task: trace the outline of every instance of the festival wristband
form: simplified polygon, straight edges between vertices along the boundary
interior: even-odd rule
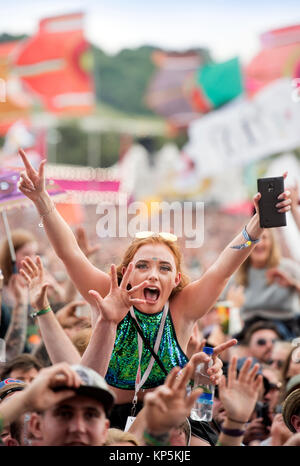
[[[246,430],[232,429],[228,429],[221,426],[221,432],[226,435],[233,437],[239,437],[244,435],[245,431]]]
[[[50,305],[49,304],[46,308],[31,314],[30,316],[33,318],[37,317],[52,311],[52,309]]]
[[[145,442],[148,446],[166,446],[170,445],[169,438],[169,433],[164,433],[159,435],[151,434],[146,430],[145,429],[143,434]]]
[[[255,240],[250,237],[246,229],[246,226],[245,226],[242,232],[243,235],[246,241],[245,243],[239,245],[233,246],[231,246],[231,248],[240,250],[241,249],[247,248],[254,244],[258,243],[260,240],[260,238],[259,238]]]

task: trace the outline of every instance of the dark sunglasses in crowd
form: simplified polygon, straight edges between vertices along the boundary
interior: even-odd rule
[[[270,360],[268,363],[268,365],[272,365],[276,367],[276,369],[281,370],[283,366],[285,361],[283,360]]]
[[[274,344],[278,341],[280,340],[276,339],[270,339],[260,338],[254,343],[260,346],[264,346],[265,345],[269,342],[272,342],[270,343]]]

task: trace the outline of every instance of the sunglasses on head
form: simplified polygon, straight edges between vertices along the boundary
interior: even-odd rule
[[[136,233],[135,238],[138,239],[143,239],[151,237],[160,237],[168,241],[174,242],[177,241],[177,236],[171,233],[166,232],[162,232],[158,233],[150,231],[144,231]]]
[[[269,341],[270,342],[273,344],[274,344],[278,341],[277,339],[273,339],[269,340],[267,339],[261,338],[256,341],[256,343],[257,345],[262,346],[266,345]]]

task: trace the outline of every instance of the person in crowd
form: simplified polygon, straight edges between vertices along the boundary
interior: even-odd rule
[[[114,396],[101,376],[89,368],[82,366],[70,366],[64,362],[41,370],[37,378],[15,397],[12,404],[7,402],[0,406],[0,413],[4,424],[10,423],[23,414],[32,411],[39,413],[32,428],[36,437],[40,439],[40,444],[46,446],[71,446],[79,445],[96,446],[105,444],[109,423],[107,417],[114,402]]]
[[[273,349],[271,354],[271,358],[269,362],[271,368],[278,371],[281,377],[281,375],[282,369],[284,365],[293,346],[291,342],[283,341],[278,341],[274,344]]]
[[[40,363],[33,355],[29,354],[20,354],[20,355],[6,363],[0,370],[0,380],[3,380],[9,378],[17,379],[28,383],[32,382],[42,367]]]
[[[279,331],[277,326],[270,322],[262,321],[258,321],[248,328],[242,340],[242,344],[246,347],[248,352],[248,356],[250,356],[257,359],[258,362],[267,364],[270,362],[273,349],[274,346],[277,341],[282,339],[282,336]]]
[[[29,292],[31,305],[37,312],[41,332],[45,345],[53,363],[55,363],[66,360],[70,363],[79,363],[78,355],[70,341],[66,336],[61,326],[52,312],[47,299],[47,283],[44,282],[43,275],[43,266],[39,257],[36,258],[36,263],[29,257],[22,261],[22,268],[20,272],[29,285]],[[123,312],[124,307],[129,309],[131,303],[130,298],[131,290],[127,290],[127,285],[131,267],[128,268],[123,277],[120,286],[118,286],[115,268],[112,265],[112,279],[110,292],[99,304],[101,311],[104,315],[115,310]],[[106,327],[102,325],[99,330],[103,333],[98,332],[96,336],[101,342],[101,346],[97,355],[97,359],[101,360],[101,368],[97,362],[99,372],[104,375],[106,374],[114,344],[114,336],[107,332]],[[80,362],[89,365],[95,358],[94,352],[90,357],[88,347]],[[198,349],[200,353],[193,355],[192,361],[200,361],[205,356],[202,352],[204,341]],[[214,351],[216,355],[222,352],[227,346],[233,344],[231,342],[215,347]],[[205,428],[201,428],[202,435],[208,436]],[[127,294],[127,303],[124,303],[124,299]],[[124,296],[124,289],[126,289],[126,295]],[[96,338],[94,333],[91,338]],[[215,366],[220,367],[218,364]]]
[[[289,381],[295,376],[300,375],[300,349],[299,345],[297,346],[292,346],[292,347],[281,370],[281,380],[282,384],[281,395],[281,400],[284,400],[287,394]]]
[[[0,422],[0,446],[2,444],[6,446],[15,446],[24,445],[23,441],[24,425],[24,416],[20,415],[14,419],[10,422],[3,422],[3,427],[1,433],[1,419]],[[11,378],[6,378],[0,382],[0,411],[3,403],[7,400],[14,396],[21,391],[25,389],[26,385],[23,381]]]
[[[108,384],[113,387],[117,397],[117,404],[113,426],[124,428],[127,416],[137,407],[141,410],[143,398],[148,390],[162,384],[167,373],[175,366],[183,367],[187,364],[186,349],[195,322],[205,314],[213,305],[232,275],[252,251],[263,233],[259,223],[258,204],[260,197],[259,192],[254,198],[256,213],[249,221],[247,226],[225,249],[214,264],[209,268],[199,280],[189,283],[182,271],[180,251],[176,243],[177,238],[170,234],[148,232],[137,237],[128,248],[118,269],[112,267],[112,273],[120,279],[128,272],[127,286],[131,287],[130,312],[127,305],[104,312],[101,308],[101,301],[111,290],[111,281],[109,275],[93,266],[80,249],[72,231],[56,210],[53,202],[45,189],[44,160],[37,171],[32,167],[23,150],[20,154],[26,169],[20,176],[19,188],[35,205],[42,219],[45,230],[56,253],[63,262],[70,276],[83,298],[93,306],[92,319],[93,333],[87,351],[91,355],[90,366],[99,371],[97,356],[101,343],[97,335],[101,326],[109,327],[115,342],[106,377]],[[149,344],[154,348],[159,345],[158,358],[162,361],[165,373],[157,362],[154,367],[154,357],[143,347],[142,356],[139,359],[138,342],[143,345],[137,332],[136,323],[141,327],[145,338],[150,340]],[[290,208],[289,192],[285,191],[278,196],[277,208],[279,212],[287,212]],[[211,381],[215,384],[220,375],[220,366],[215,363],[210,369]],[[149,379],[142,378],[141,383],[136,382],[140,367]],[[122,293],[127,294],[128,289],[122,288]],[[151,372],[145,368],[153,366]],[[161,326],[161,332],[155,332]]]
[[[282,415],[285,423],[291,432],[295,433],[300,431],[300,388],[297,388],[290,393],[287,397],[284,402]]]
[[[228,289],[234,284],[244,287],[244,301],[240,309],[240,313],[245,329],[258,320],[272,321],[276,324],[286,340],[296,337],[299,333],[298,317],[299,307],[300,275],[300,265],[296,262],[288,258],[282,257],[274,229],[266,229],[262,234],[260,242],[254,249],[229,282]]]

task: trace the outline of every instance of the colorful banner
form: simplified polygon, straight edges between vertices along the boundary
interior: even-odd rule
[[[223,109],[216,110],[192,123],[189,128],[189,141],[183,150],[195,161],[197,173],[202,177],[220,174],[231,167],[242,167],[249,163],[280,152],[294,149],[300,146],[300,103],[293,100],[292,95],[293,88],[289,79],[282,79],[275,82],[266,87],[251,100],[237,99]]]
[[[194,76],[195,72],[200,65],[207,60],[204,54],[194,52],[180,53],[170,53],[158,51],[153,54],[153,60],[157,67],[157,70],[151,80],[146,96],[146,101],[149,107],[158,114],[165,118],[176,128],[187,127],[189,123],[199,116],[193,108],[189,100],[189,96],[185,88],[186,83],[189,78]]]
[[[89,45],[84,38],[83,29],[83,20],[85,16],[81,13],[43,19],[40,23],[38,33],[23,43],[14,61],[14,71],[32,92],[39,97],[47,110],[59,114],[65,113],[86,114],[90,113],[94,107],[94,86],[91,72],[91,56],[89,50]]]
[[[21,207],[25,205],[31,205],[32,201],[25,196],[19,190],[17,185],[19,180],[21,170],[15,169],[16,170],[0,169],[0,211],[6,209],[10,209],[16,207]],[[60,198],[56,197],[55,201],[61,198],[65,195],[65,191],[52,180],[47,180],[46,184],[46,188],[50,196],[56,196],[60,195]]]
[[[245,69],[245,85],[249,96],[252,96],[264,87],[275,80],[285,77],[290,77],[291,79],[300,78],[300,25],[296,25],[267,32],[261,35],[261,39],[262,49],[251,61]]]
[[[191,100],[195,109],[202,113],[205,113],[226,103],[243,93],[244,86],[243,84],[242,72],[238,57],[237,57],[222,63],[215,63],[206,65],[200,68],[197,71],[195,75],[195,86],[191,92]]]

